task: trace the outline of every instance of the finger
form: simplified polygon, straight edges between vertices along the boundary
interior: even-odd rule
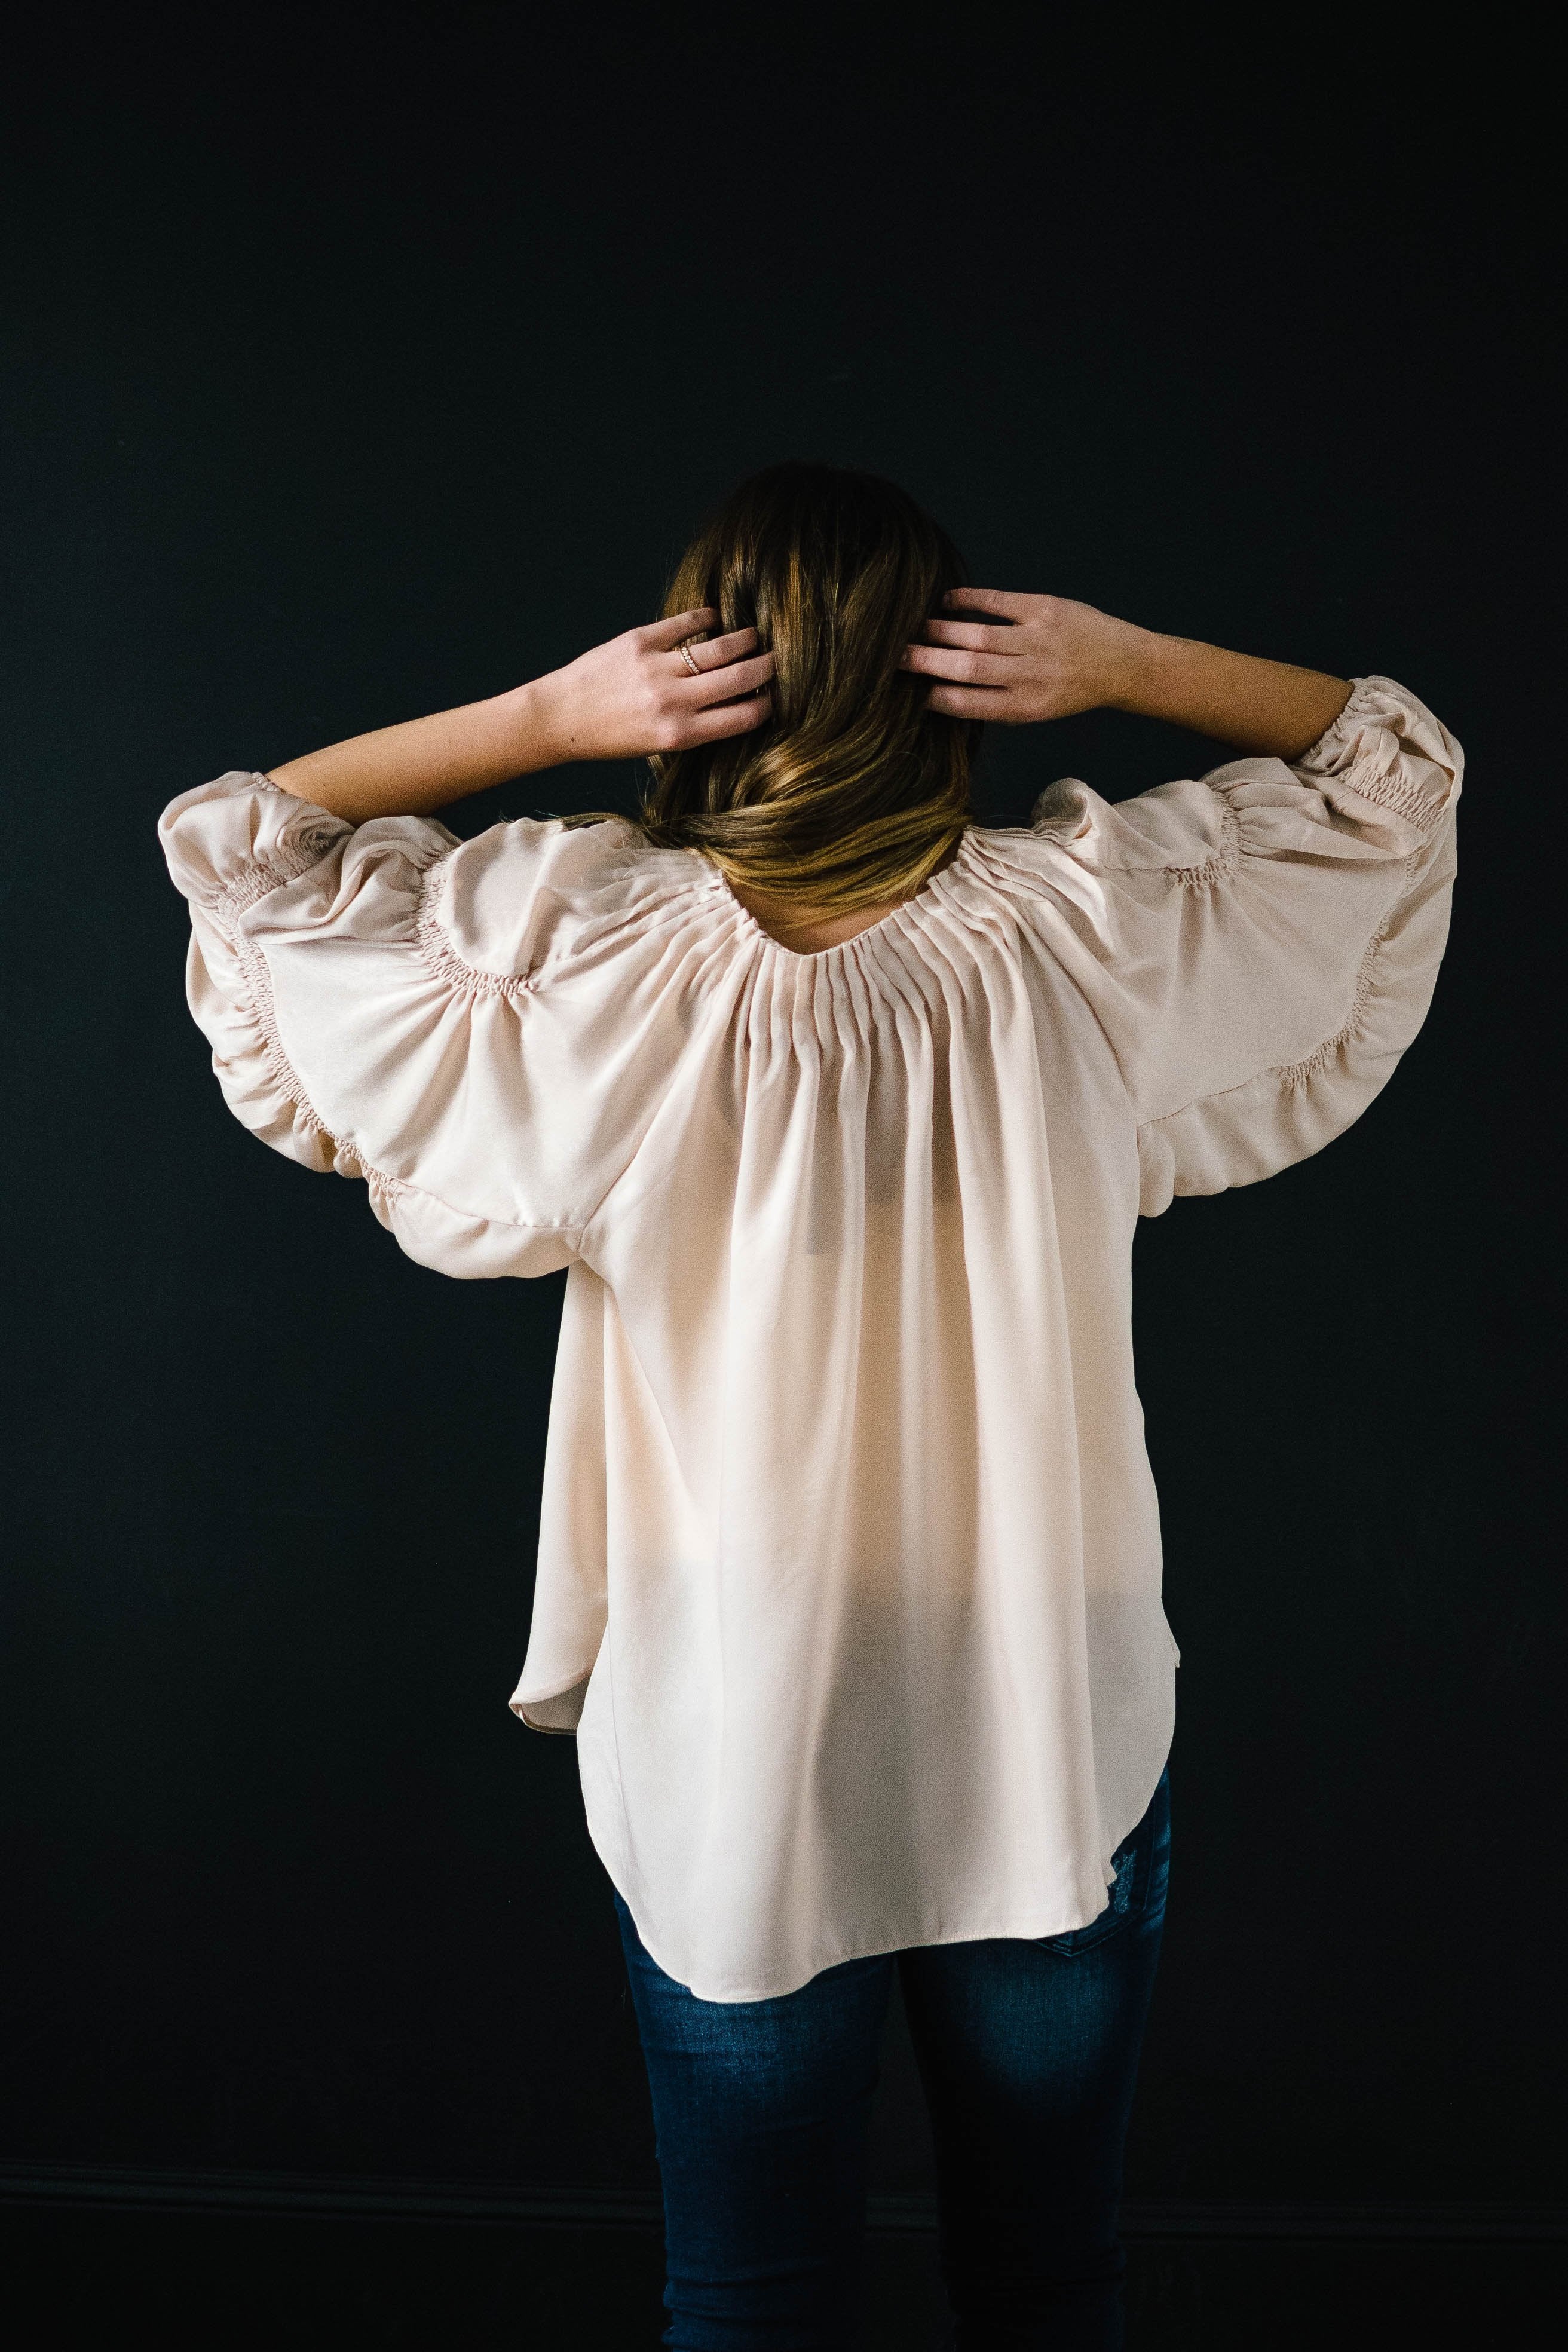
[[[924,641],[938,645],[957,646],[1016,656],[1024,650],[1016,627],[1000,627],[987,625],[931,619],[925,624],[926,636]]]
[[[998,688],[1019,682],[1019,666],[1016,658],[957,648],[914,644],[907,646],[901,667],[917,673],[953,682]]]
[[[694,713],[682,730],[682,749],[745,733],[764,723],[772,714],[772,698],[763,692],[739,702],[726,703]]]
[[[676,690],[678,700],[701,708],[751,692],[770,681],[774,673],[774,656],[771,651],[679,682]]]
[[[981,588],[964,587],[948,591],[943,599],[944,605],[952,610],[971,610],[994,614],[1016,623],[1026,618],[1032,598],[1011,592]]]
[[[721,667],[752,652],[759,641],[755,628],[745,628],[722,636],[691,644],[689,650],[700,671]],[[673,656],[684,670],[685,667],[679,648]]]
[[[658,651],[673,650],[682,639],[710,628],[720,616],[714,608],[702,606],[647,625],[635,633],[647,649]]]
[[[928,711],[969,719],[994,720],[1005,718],[1009,709],[1017,707],[1003,691],[994,688],[975,688],[938,684],[931,689],[927,702]]]

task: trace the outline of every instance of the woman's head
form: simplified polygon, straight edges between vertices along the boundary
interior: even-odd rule
[[[904,896],[919,887],[955,845],[969,818],[970,772],[981,729],[926,710],[927,684],[900,667],[904,647],[966,575],[953,543],[907,494],[876,476],[791,462],[752,476],[721,504],[681,558],[666,599],[667,616],[706,604],[719,611],[722,632],[752,627],[775,659],[772,719],[749,734],[654,758],[643,823],[656,842],[703,850],[734,883],[842,912]]]

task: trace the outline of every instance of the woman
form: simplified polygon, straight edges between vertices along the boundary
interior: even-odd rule
[[[188,992],[231,1109],[265,1140],[310,1167],[365,1177],[375,1213],[416,1260],[463,1278],[570,1270],[554,1385],[532,1634],[513,1707],[536,1727],[576,1733],[590,1832],[614,1885],[651,2084],[667,2204],[669,2346],[821,2346],[848,2341],[878,2032],[897,1967],[933,2115],[947,2281],[963,2345],[1106,2346],[1121,2340],[1117,2203],[1123,2138],[1163,1913],[1174,1649],[1161,1610],[1158,1518],[1132,1376],[1129,1255],[1137,1213],[1264,1176],[1317,1150],[1370,1103],[1423,1020],[1446,936],[1461,754],[1438,721],[1388,679],[1345,680],[1155,635],[1071,602],[968,588],[952,545],[901,492],[871,478],[788,465],[742,485],[687,552],[663,619],[501,697],[184,793],[164,813],[162,838],[194,922]],[[980,724],[1040,721],[1100,704],[1169,719],[1232,747],[1231,763],[1112,807],[1070,779],[1050,786],[1026,831],[974,827],[968,784]],[[427,814],[469,793],[561,761],[639,755],[653,770],[642,819],[503,824],[463,844]]]

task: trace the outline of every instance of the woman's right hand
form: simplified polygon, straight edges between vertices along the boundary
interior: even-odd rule
[[[593,648],[524,688],[531,719],[551,748],[549,759],[530,762],[540,765],[669,753],[751,730],[766,721],[772,706],[767,686],[774,667],[773,653],[757,653],[758,634],[750,628],[710,639],[705,635],[720,619],[714,609],[703,607],[630,631]],[[678,648],[688,640],[699,674],[692,676]]]
[[[384,815],[426,814],[517,776],[569,762],[677,751],[754,729],[769,717],[773,656],[756,654],[757,634],[750,629],[691,645],[694,676],[677,651],[683,640],[698,638],[720,618],[712,609],[700,608],[613,638],[558,670],[490,698],[347,740],[270,770],[275,784],[356,824]]]

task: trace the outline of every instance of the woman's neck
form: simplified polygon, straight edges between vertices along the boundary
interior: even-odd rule
[[[816,908],[793,896],[730,884],[732,895],[769,937],[794,952],[809,955],[844,943],[886,919],[918,891],[843,913]],[[958,848],[956,842],[932,871],[938,873],[952,862]]]

